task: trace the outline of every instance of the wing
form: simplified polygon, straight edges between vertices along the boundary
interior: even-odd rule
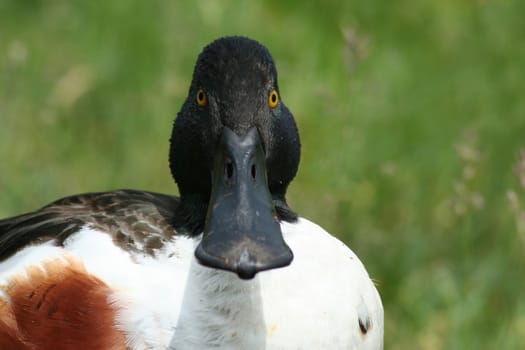
[[[115,243],[131,251],[142,251],[148,254],[152,254],[176,233],[172,225],[179,201],[177,197],[149,192],[130,190],[120,190],[116,191],[83,194],[67,197],[56,201],[34,212],[24,214],[14,217],[0,220],[0,261],[7,259],[26,245],[40,243],[52,240],[58,245],[62,245],[65,239],[85,225],[98,229],[112,235]]]

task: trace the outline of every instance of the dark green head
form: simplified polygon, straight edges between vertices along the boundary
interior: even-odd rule
[[[247,278],[252,277],[258,271],[288,264],[293,256],[282,240],[278,220],[294,221],[297,216],[288,206],[285,199],[286,189],[297,172],[300,156],[300,143],[297,129],[293,116],[280,97],[275,64],[268,50],[256,41],[242,37],[226,37],[215,41],[204,48],[196,63],[188,97],[184,103],[175,121],[171,139],[170,166],[173,176],[179,187],[181,203],[178,209],[176,227],[191,234],[200,234],[204,228],[203,241],[196,253],[201,263],[214,267],[231,270]],[[226,229],[227,233],[217,233]]]

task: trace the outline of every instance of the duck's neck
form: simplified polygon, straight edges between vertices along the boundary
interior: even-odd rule
[[[212,348],[220,346],[226,348],[253,349],[264,349],[266,330],[262,308],[262,301],[259,281],[257,277],[249,281],[242,280],[232,272],[219,271],[201,266],[194,260],[191,266],[182,304],[180,316],[171,346],[175,349],[196,348]]]

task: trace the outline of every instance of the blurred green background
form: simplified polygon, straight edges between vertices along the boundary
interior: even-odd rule
[[[525,349],[525,152],[525,52],[525,2],[516,0],[330,1],[316,2],[270,1],[74,1],[0,0],[0,218],[32,210],[60,197],[75,193],[128,187],[176,194],[166,161],[172,121],[187,93],[195,58],[205,44],[222,35],[241,34],[257,39],[269,48],[279,66],[281,97],[294,113],[302,136],[303,154],[300,172],[288,191],[292,207],[343,239],[361,258],[378,286],[385,306],[385,344],[387,349]]]

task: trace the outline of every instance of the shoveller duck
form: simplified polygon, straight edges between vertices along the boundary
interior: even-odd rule
[[[174,123],[170,144],[170,169],[179,189],[180,197],[135,190],[123,190],[75,195],[58,200],[38,210],[0,221],[0,349],[253,349],[383,349],[383,309],[379,294],[360,260],[348,247],[317,225],[297,215],[287,204],[285,191],[297,172],[300,156],[300,140],[293,116],[280,97],[275,64],[268,50],[258,42],[244,37],[225,37],[206,46],[198,57],[188,95]]]

